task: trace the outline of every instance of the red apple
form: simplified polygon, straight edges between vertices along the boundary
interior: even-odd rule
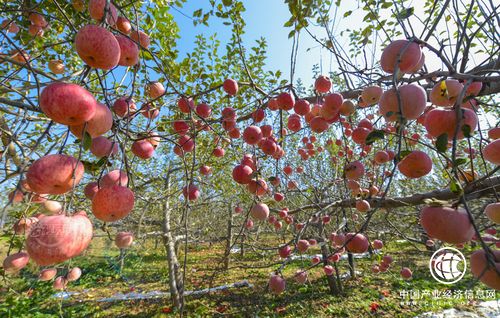
[[[188,199],[189,201],[193,201],[198,199],[200,195],[200,192],[197,186],[193,184],[189,184],[189,185],[184,187],[182,191],[183,193],[184,198]]]
[[[112,108],[113,112],[119,117],[124,117],[128,116],[132,114],[136,111],[136,105],[133,100],[127,97],[122,97],[118,99],[117,99],[114,104]]]
[[[81,269],[78,267],[72,267],[68,272],[66,276],[66,280],[69,282],[75,281],[79,279],[81,277],[82,273]]]
[[[118,143],[110,141],[109,139],[103,136],[99,136],[97,137],[92,139],[92,143],[90,149],[91,153],[95,155],[95,156],[99,158],[112,156],[118,153]]]
[[[73,157],[61,154],[51,154],[37,160],[31,165],[26,174],[26,179],[31,191],[41,194],[63,194],[69,191],[75,186],[77,186],[84,174],[84,168],[82,163]]]
[[[98,185],[102,188],[106,187],[110,187],[114,185],[125,186],[127,186],[128,181],[128,177],[126,172],[122,170],[115,170],[111,171],[102,177]]]
[[[411,278],[412,276],[412,272],[409,268],[405,267],[400,271],[401,276],[405,279],[407,280]]]
[[[46,266],[61,263],[82,253],[87,247],[92,239],[93,231],[93,227],[85,212],[79,212],[71,216],[62,215],[45,216],[38,221],[32,228],[28,235],[26,242],[26,247],[29,255],[39,266]]]
[[[105,105],[101,103],[97,103],[95,113],[93,117],[85,123],[77,125],[71,125],[70,130],[76,137],[81,139],[85,130],[93,138],[95,138],[102,135],[108,131],[112,128],[113,122],[112,114],[109,108]]]
[[[92,200],[94,196],[97,192],[99,190],[97,182],[91,182],[87,184],[84,189],[84,194],[88,199]]]
[[[89,6],[88,4],[89,11],[91,18],[99,22],[103,20],[105,14],[106,4],[107,0],[89,0]],[[109,3],[108,10],[106,17],[106,22],[111,25],[115,25],[118,19],[118,15],[116,7],[111,3]]]
[[[41,270],[38,278],[40,282],[41,281],[48,281],[53,279],[57,274],[57,269],[55,268],[48,268]]]
[[[119,16],[117,19],[116,25],[117,29],[123,33],[128,34],[130,34],[132,27],[129,20],[127,18]]]
[[[363,234],[359,233],[358,234],[352,233],[348,233],[345,238],[346,242],[348,242],[346,245],[347,250],[352,253],[363,253],[367,251],[369,246],[369,244],[368,240]]]
[[[451,244],[465,243],[471,240],[474,233],[474,229],[465,210],[461,208],[455,209],[448,207],[437,207],[429,206],[421,209],[420,219],[420,223],[430,238],[435,238]]]
[[[146,139],[140,139],[142,140],[137,140],[132,144],[131,151],[138,157],[142,159],[147,159],[151,158],[154,154],[155,149],[153,145]]]
[[[262,203],[256,203],[251,209],[250,213],[253,218],[258,220],[261,221],[266,220],[269,215],[269,208],[266,204]]]
[[[3,267],[6,273],[14,273],[19,271],[23,268],[28,264],[30,258],[27,252],[21,251],[22,252],[15,253],[8,256],[3,260]]]
[[[281,276],[277,275],[271,275],[271,277],[269,280],[269,288],[273,294],[278,294],[282,293],[285,289],[286,285],[285,281]]]
[[[118,42],[120,49],[120,56],[119,60],[118,65],[125,66],[133,66],[139,62],[139,49],[136,43],[126,37],[122,35],[115,35],[116,39]]]
[[[231,96],[233,96],[237,94],[238,90],[238,84],[235,80],[231,79],[226,79],[223,83],[223,88],[226,93]]]
[[[115,244],[118,248],[122,249],[127,248],[132,245],[134,238],[133,233],[129,232],[120,232],[116,234],[115,239]]]
[[[483,249],[475,251],[471,256],[470,261],[471,270],[474,276],[486,285],[491,288],[498,290],[500,289],[500,276],[498,273],[500,270],[500,250],[492,250],[492,257],[495,268],[492,267],[487,261],[486,253]]]
[[[80,125],[91,119],[96,114],[97,103],[93,95],[85,89],[79,85],[59,82],[54,82],[44,88],[40,96],[40,108],[48,117],[58,123],[66,125]]]
[[[91,67],[100,69],[109,70],[117,66],[120,59],[120,46],[117,40],[113,34],[104,28],[96,25],[87,25],[79,30],[75,38],[75,45],[77,53],[83,61]]]
[[[100,188],[94,196],[92,200],[92,212],[97,219],[106,222],[113,222],[125,218],[132,210],[134,206],[134,193],[128,188],[124,186],[114,185],[108,187]]]

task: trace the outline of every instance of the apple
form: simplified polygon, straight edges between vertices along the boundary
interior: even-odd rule
[[[484,211],[484,212],[489,220],[492,222],[496,224],[500,224],[500,202],[495,202],[497,203],[492,203],[487,205]]]
[[[385,72],[393,74],[396,66],[400,72],[406,73],[413,72],[419,63],[421,59],[422,54],[420,46],[416,42],[411,42],[405,39],[406,40],[396,40],[391,42],[383,51],[380,62],[382,68]]]
[[[132,210],[134,206],[134,200],[135,202],[134,194],[130,189],[124,186],[117,185],[113,185],[108,187],[100,188],[94,196],[92,200],[92,212],[97,219],[106,222],[113,222],[125,218]]]
[[[38,278],[39,281],[48,281],[53,279],[57,274],[57,269],[55,268],[48,268],[41,270],[39,275]]]
[[[15,253],[8,256],[3,260],[3,269],[4,269],[6,273],[15,273],[19,271],[27,265],[30,259],[29,254],[24,251],[20,251],[22,252]]]
[[[71,216],[67,216],[63,214],[43,217],[33,226],[26,239],[26,245],[27,251],[31,258],[40,266],[46,266],[60,263],[79,255],[86,249],[92,239],[93,231],[93,227],[85,212],[81,211]]]
[[[307,251],[310,245],[308,241],[309,240],[302,239],[297,241],[297,250],[301,253],[303,253]]]
[[[66,287],[68,282],[66,278],[61,276],[60,276],[56,278],[53,283],[53,288],[57,290],[64,290]]]
[[[323,267],[324,273],[328,276],[330,276],[334,274],[334,269],[331,265],[327,265]]]
[[[139,48],[135,42],[126,37],[122,35],[115,35],[116,39],[118,42],[120,49],[120,56],[119,60],[118,65],[125,66],[133,66],[139,62]]]
[[[250,145],[254,145],[258,144],[263,137],[261,129],[257,126],[253,126],[246,127],[243,133],[243,139],[246,143]]]
[[[61,154],[51,154],[43,157],[37,160],[31,165],[26,174],[26,179],[28,184],[32,191],[41,194],[63,194],[71,190],[73,187],[78,185],[84,173],[84,169],[83,165],[80,161],[73,157]]]
[[[57,74],[63,74],[65,70],[65,65],[64,65],[62,60],[58,60],[52,59],[54,60],[50,60],[48,64],[48,67],[52,73]]]
[[[184,187],[182,191],[184,198],[185,198],[190,201],[193,201],[198,199],[200,195],[200,192],[197,186],[193,184],[189,184],[189,185]]]
[[[93,68],[97,68],[107,70],[109,70],[117,66],[120,60],[120,46],[115,36],[110,32],[104,28],[96,25],[87,25],[79,30],[75,38],[75,44],[76,50],[81,59],[88,65]]]
[[[95,195],[99,189],[98,187],[98,183],[96,182],[89,182],[84,188],[84,194],[88,199],[92,200]]]
[[[71,125],[70,130],[76,137],[81,139],[85,130],[93,138],[100,136],[107,132],[112,128],[113,122],[112,114],[110,110],[107,106],[103,104],[98,102],[96,105],[96,110],[94,115],[85,125],[85,123],[77,125]]]
[[[82,270],[78,267],[72,267],[68,272],[66,276],[66,280],[69,282],[75,281],[79,279],[80,278],[82,274]]]
[[[91,18],[99,22],[101,22],[105,16],[105,12],[107,0],[89,0],[88,8]],[[106,22],[111,25],[115,25],[118,19],[118,15],[116,7],[111,3],[109,3],[108,10],[106,17]]]
[[[119,117],[124,117],[128,116],[132,114],[136,111],[136,106],[135,102],[131,99],[127,97],[119,97],[114,103],[112,109],[115,114]]]
[[[231,96],[233,96],[237,94],[238,90],[238,82],[232,79],[226,79],[223,83],[223,88],[226,93]]]
[[[320,75],[315,81],[314,87],[318,93],[323,94],[329,92],[332,86],[332,83],[329,77],[324,75]]]
[[[97,106],[97,102],[93,95],[81,86],[74,84],[58,82],[55,82],[48,85],[42,90],[39,101],[41,110],[51,119],[58,123],[66,125],[80,125],[93,118],[96,112]]]
[[[438,239],[451,244],[465,243],[471,240],[474,233],[474,229],[467,213],[464,209],[460,208],[456,209],[448,207],[438,207],[428,206],[421,209],[420,219],[420,223],[428,235],[432,238]]]
[[[138,157],[142,159],[147,159],[151,158],[154,154],[155,149],[153,145],[146,139],[140,139],[142,140],[137,140],[132,144],[131,151]]]
[[[278,294],[282,293],[285,289],[286,285],[285,281],[281,276],[277,275],[271,275],[270,279],[269,280],[269,288],[273,294]]]
[[[131,39],[138,44],[139,44],[140,47],[146,49],[150,46],[150,39],[148,35],[142,31],[133,30],[130,34]]]
[[[121,170],[117,169],[117,170],[110,171],[110,172],[103,176],[99,182],[99,187],[102,188],[106,187],[110,187],[114,185],[125,186],[127,186],[128,182],[128,177],[126,171]]]
[[[125,34],[130,34],[132,27],[130,22],[127,18],[120,16],[117,19],[116,26],[119,31]]]
[[[346,248],[349,252],[354,253],[363,253],[367,251],[369,246],[369,243],[367,237],[360,233],[357,234],[353,233],[348,233],[345,238],[345,241],[349,243],[346,244]]]
[[[413,274],[412,275],[412,271],[409,268],[405,267],[400,271],[400,275],[403,276],[401,277],[407,280],[411,278]]]
[[[297,270],[294,276],[295,281],[299,284],[304,284],[307,280],[307,272],[303,270]]]
[[[61,203],[57,201],[49,200],[47,200],[42,203],[42,204],[45,211],[51,215],[54,214],[58,214],[62,212],[63,211],[63,207]]]
[[[157,82],[152,82],[147,85],[146,90],[150,98],[155,99],[159,98],[160,97],[165,93],[165,89],[162,83],[155,81]]]
[[[130,247],[132,245],[134,238],[133,233],[129,232],[120,232],[116,234],[115,239],[115,244],[118,248],[122,249]]]
[[[471,271],[472,271],[474,277],[477,278],[486,285],[491,288],[498,290],[500,289],[500,276],[498,273],[500,270],[500,250],[492,250],[492,257],[495,268],[494,268],[488,263],[487,258],[486,252],[482,249],[476,251],[471,255],[470,260]]]
[[[253,218],[257,220],[262,221],[268,218],[269,214],[269,208],[266,204],[262,203],[256,203],[251,209],[250,213]]]
[[[95,155],[98,158],[107,157],[112,156],[118,153],[118,143],[110,141],[109,139],[103,136],[99,136],[97,137],[92,139],[92,143],[90,149],[91,153]]]

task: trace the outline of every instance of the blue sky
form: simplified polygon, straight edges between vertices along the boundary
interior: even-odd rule
[[[246,8],[244,18],[247,24],[246,33],[243,37],[244,45],[248,47],[254,44],[257,39],[263,37],[267,40],[268,46],[267,65],[270,70],[281,70],[288,80],[290,73],[290,54],[292,46],[292,40],[288,38],[289,29],[282,26],[290,16],[287,5],[281,0],[252,0],[243,2]],[[182,13],[171,9],[171,11],[180,29],[181,39],[177,42],[181,58],[194,48],[194,39],[197,34],[203,33],[207,35],[215,33],[222,43],[226,42],[230,36],[230,26],[223,25],[220,20],[213,18],[209,21],[210,28],[201,25],[193,26],[192,20],[184,15],[192,16],[193,11],[200,8],[209,9],[208,1],[188,1],[183,8],[179,9]],[[312,66],[320,62],[320,48],[310,37],[302,35],[295,78],[300,78],[308,84],[312,84]],[[323,61],[323,69],[326,73],[329,69],[329,65]],[[328,59],[329,54],[323,54],[323,59]],[[313,48],[309,52],[305,52],[309,48]]]
[[[269,70],[282,70],[284,78],[289,79],[290,73],[290,55],[293,41],[287,37],[290,29],[283,26],[290,16],[287,5],[281,0],[242,0],[247,11],[242,15],[247,24],[243,40],[246,47],[253,45],[255,40],[261,37],[266,38],[268,44],[267,65]],[[200,25],[194,26],[190,17],[196,9],[202,8],[206,11],[210,10],[209,0],[189,0],[179,11],[171,10],[175,20],[179,26],[181,38],[177,41],[181,59],[194,48],[194,39],[196,35],[202,33],[209,35],[216,33],[219,40],[224,43],[229,39],[231,26],[224,26],[218,18],[212,17],[209,22],[209,27]],[[295,79],[300,78],[307,84],[313,84],[313,77],[312,67],[316,64],[320,65],[323,74],[327,74],[331,71],[336,71],[337,67],[331,55],[323,49],[304,31],[300,37],[300,45],[298,53]],[[346,34],[340,35],[341,31],[348,29],[358,29],[363,27],[363,18],[366,13],[359,6],[358,1],[342,1],[339,8],[333,6],[329,17],[336,22],[332,32],[335,38],[346,51],[349,44]],[[372,40],[376,45],[365,47],[370,64],[377,63],[382,49],[380,36],[384,37],[383,33],[373,34]],[[423,30],[422,24],[416,20],[414,16],[425,17],[424,8],[419,1],[411,1],[406,4],[415,8],[415,15],[409,19],[418,36]],[[427,50],[426,55],[426,65],[432,70],[443,69],[443,63]],[[310,26],[309,30],[319,38],[326,38],[326,32],[322,28],[315,26]],[[378,11],[383,18],[388,18],[394,8]],[[352,15],[346,18],[342,18],[346,11],[352,11]],[[475,53],[474,57],[479,60],[484,56]],[[433,39],[429,39],[432,45],[438,46]],[[440,29],[445,29],[444,25],[440,25]],[[450,31],[454,31],[452,24]],[[358,64],[365,66],[364,62]]]

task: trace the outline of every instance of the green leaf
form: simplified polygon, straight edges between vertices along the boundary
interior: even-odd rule
[[[450,191],[458,195],[461,195],[463,192],[463,190],[460,184],[454,179],[453,179],[450,184]]]
[[[402,160],[412,152],[411,150],[404,150],[400,152],[398,158],[398,162]]]
[[[386,9],[392,6],[394,4],[390,2],[386,2],[384,3],[383,3],[381,7],[385,9]]]
[[[100,167],[101,167],[106,163],[108,162],[108,157],[104,156],[106,157],[102,157],[96,164],[95,162],[95,166]]]
[[[446,152],[448,143],[448,137],[447,133],[444,133],[437,137],[436,142],[436,147],[439,152]]]
[[[401,19],[406,19],[410,17],[414,12],[414,8],[412,7],[405,9],[401,11],[397,16],[396,14],[396,18]]]
[[[195,10],[193,13],[193,17],[201,17],[202,11],[202,9],[197,9],[199,10]]]
[[[232,0],[222,0],[222,3],[226,6],[231,6],[232,4]]]
[[[382,139],[384,139],[384,131],[382,130],[372,130],[368,135],[365,142],[367,145],[371,145],[372,144],[376,141]]]
[[[455,167],[457,167],[463,164],[467,163],[467,159],[465,158],[458,158],[454,160],[453,165]]]
[[[89,150],[92,144],[92,139],[91,135],[87,132],[85,131],[83,138],[83,146],[84,150]]]
[[[470,126],[466,124],[462,126],[461,129],[463,133],[463,134],[466,138],[470,138],[471,136],[471,131],[472,131]]]

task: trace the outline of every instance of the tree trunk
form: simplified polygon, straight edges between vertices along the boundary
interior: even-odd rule
[[[334,295],[339,295],[339,289],[335,278],[334,275],[326,275],[331,294]],[[322,258],[324,266],[328,265],[328,260],[327,258],[329,254],[329,252],[328,248],[326,244],[322,244],[321,246]]]
[[[179,273],[179,264],[175,248],[175,239],[171,232],[170,221],[171,211],[168,198],[166,199],[163,207],[164,211],[163,216],[163,238],[164,246],[166,250],[166,256],[168,265],[169,279],[169,287],[172,301],[173,305],[177,308],[181,308],[183,301],[181,296],[181,292],[183,287],[182,279]],[[168,173],[166,182],[167,184],[166,186],[167,194],[170,187],[169,179],[169,175]]]
[[[242,233],[241,236],[240,254],[240,255],[243,259],[244,255],[244,247],[245,233]]]
[[[343,289],[341,280],[337,263],[334,263],[334,264],[336,279],[338,286],[339,293],[343,293],[342,292]]]
[[[136,231],[138,237],[140,237],[142,229],[142,223],[145,215],[147,211],[147,209],[144,209],[139,218]]]
[[[119,272],[121,276],[123,269],[124,265],[125,251],[125,250],[121,248],[120,250],[119,261]]]
[[[349,269],[351,277],[352,278],[354,278],[356,276],[355,273],[355,267],[354,258],[352,253],[348,253],[348,257]]]
[[[229,204],[228,223],[227,231],[226,244],[225,252],[224,265],[224,269],[228,271],[230,260],[230,255],[231,251],[232,239],[233,213],[233,209],[231,204]]]
[[[319,226],[318,231],[320,242],[321,247],[322,259],[324,266],[328,265],[328,256],[332,253],[327,243],[327,238],[325,237],[325,233],[323,223],[320,222]],[[327,275],[327,279],[331,295],[339,295],[341,290],[340,283],[341,285],[338,275],[336,264],[335,263],[336,276],[332,275]]]

